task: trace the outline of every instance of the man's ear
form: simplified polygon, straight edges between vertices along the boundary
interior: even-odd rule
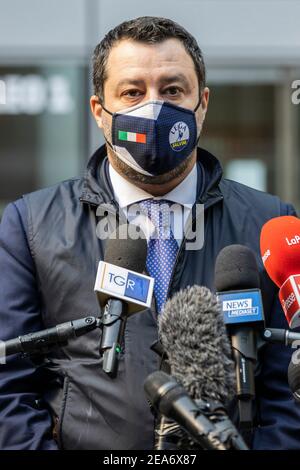
[[[201,106],[202,110],[203,117],[205,117],[206,111],[207,113],[208,105],[209,101],[210,91],[208,87],[205,87],[202,94]]]
[[[90,99],[90,105],[91,111],[99,128],[103,129],[102,116],[103,109],[100,103],[98,96],[94,95],[92,95]]]

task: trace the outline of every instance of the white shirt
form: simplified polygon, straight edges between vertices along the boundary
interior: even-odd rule
[[[121,175],[109,164],[109,173],[116,201],[131,224],[134,220],[135,224],[140,226],[148,239],[154,229],[153,225],[146,216],[141,215],[137,216],[135,210],[131,213],[132,205],[146,199],[160,200],[162,199],[172,201],[175,205],[172,206],[171,219],[171,227],[176,241],[180,244],[183,237],[184,227],[196,199],[197,185],[197,165],[195,164],[190,172],[181,183],[168,193],[159,197],[155,197],[149,193],[128,181]]]

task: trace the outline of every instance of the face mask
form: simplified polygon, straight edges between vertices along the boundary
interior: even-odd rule
[[[156,176],[169,172],[179,165],[192,153],[198,142],[195,112],[200,105],[201,99],[194,111],[166,102],[158,100],[154,100],[118,112],[112,113],[102,106],[105,111],[112,115],[112,142],[107,142],[122,161],[135,170],[143,175]]]

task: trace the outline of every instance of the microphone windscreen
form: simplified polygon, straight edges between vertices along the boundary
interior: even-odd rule
[[[234,397],[235,391],[235,376],[234,363],[232,358],[230,342],[226,332],[222,313],[216,297],[206,287],[194,286],[180,291],[167,301],[163,310],[159,317],[159,335],[170,364],[172,374],[185,388],[193,399],[214,400],[220,402],[224,405]]]
[[[292,275],[296,275],[300,274],[300,221],[297,217],[291,216],[282,216],[268,220],[262,228],[260,239],[260,244],[261,254],[265,268],[269,276],[275,284],[279,287]]]
[[[234,245],[230,245],[222,249],[218,255],[216,260],[215,271],[215,289],[220,292],[224,291],[250,289],[260,287],[260,282],[259,273],[255,256],[251,249],[243,245],[236,244]]]
[[[141,273],[145,270],[147,254],[147,241],[144,233],[138,227],[131,224],[123,224],[118,226],[116,230],[111,233],[106,245],[104,257],[105,262],[130,270]],[[140,236],[133,238],[136,234]]]

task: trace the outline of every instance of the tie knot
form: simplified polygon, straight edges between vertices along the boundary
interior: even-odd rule
[[[166,227],[170,227],[170,207],[173,202],[165,199],[156,200],[150,199],[138,202],[141,208],[157,229],[161,229]]]

